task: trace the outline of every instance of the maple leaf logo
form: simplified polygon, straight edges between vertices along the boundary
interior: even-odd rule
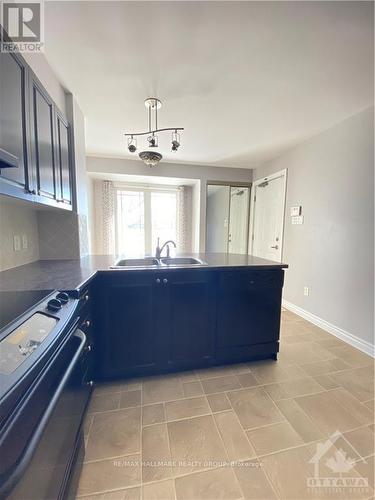
[[[340,449],[335,452],[334,457],[327,459],[325,463],[333,472],[340,474],[349,472],[353,468],[355,464],[355,459],[345,456],[347,455],[345,451]]]

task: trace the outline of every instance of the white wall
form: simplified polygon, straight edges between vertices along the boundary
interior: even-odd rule
[[[329,129],[255,171],[254,180],[283,169],[288,169],[286,213],[283,261],[291,266],[286,272],[284,297],[287,301],[367,342],[373,343],[374,331],[374,108],[370,108]],[[290,206],[302,205],[304,225],[291,225]],[[303,295],[303,286],[307,286],[311,289],[308,297]]]
[[[87,191],[88,213],[88,236],[89,250],[89,254],[93,254],[96,253],[95,232],[95,181],[87,175],[87,180],[86,187]]]
[[[139,160],[132,160],[112,158],[87,157],[86,162],[88,172],[115,174],[144,175],[155,177],[168,177],[188,179],[195,179],[200,181],[199,193],[193,190],[193,219],[199,217],[199,234],[193,235],[193,248],[198,251],[204,252],[205,248],[206,230],[206,194],[207,184],[209,181],[242,182],[251,182],[252,178],[252,170],[246,169],[215,167],[182,164],[162,163],[152,170]],[[199,201],[199,210],[196,208]]]
[[[74,160],[75,191],[74,196],[73,205],[78,215],[77,221],[78,225],[80,256],[88,255],[90,246],[89,241],[89,224],[88,220],[89,210],[89,205],[87,187],[86,155],[85,130],[85,118],[76,100],[72,94],[66,94],[66,114],[73,131],[72,150],[72,156]]]

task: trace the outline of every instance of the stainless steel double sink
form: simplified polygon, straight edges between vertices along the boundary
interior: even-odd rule
[[[191,257],[167,257],[158,259],[153,257],[145,257],[147,258],[131,259],[119,259],[110,269],[138,268],[152,268],[157,269],[157,268],[178,267],[203,266],[207,265],[204,261]]]

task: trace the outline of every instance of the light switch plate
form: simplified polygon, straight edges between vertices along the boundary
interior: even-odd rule
[[[292,224],[295,225],[299,225],[303,224],[304,220],[304,217],[300,215],[298,216],[293,216],[292,219]]]
[[[290,212],[291,216],[297,216],[301,215],[302,211],[302,207],[300,206],[293,206],[292,208],[291,206]]]
[[[14,251],[16,251],[16,252],[21,250],[21,239],[19,235],[14,235],[13,240],[14,247]]]

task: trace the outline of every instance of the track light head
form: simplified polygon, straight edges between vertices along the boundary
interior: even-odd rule
[[[132,138],[134,137],[132,136],[128,138],[128,151],[131,153],[135,153],[137,149],[137,143],[136,139]]]
[[[157,136],[153,134],[154,135],[149,136],[148,139],[149,147],[158,147],[158,140]]]
[[[177,131],[176,129],[172,134],[172,145],[171,150],[174,152],[176,152],[180,146],[180,136]]]

